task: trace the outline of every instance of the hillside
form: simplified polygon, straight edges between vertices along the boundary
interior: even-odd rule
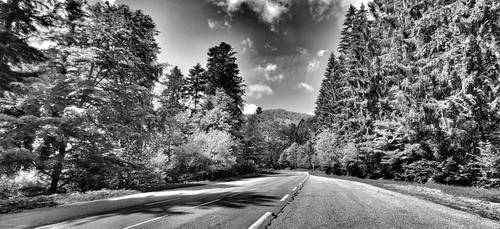
[[[277,121],[281,123],[287,123],[285,124],[293,123],[297,124],[298,123],[303,119],[305,120],[314,116],[308,114],[289,111],[282,109],[269,109],[267,110],[263,110],[263,112],[261,115],[261,120],[270,121]]]

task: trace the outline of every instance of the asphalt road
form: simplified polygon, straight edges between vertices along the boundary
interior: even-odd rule
[[[406,195],[401,194],[361,183],[330,178],[310,176],[303,188],[295,198],[271,224],[270,228],[278,229],[311,228],[437,228],[441,229],[448,228],[500,228],[500,222],[489,220],[478,216]]]
[[[269,228],[299,229],[312,228],[463,228],[500,228],[500,222],[494,221],[417,198],[356,182],[308,175],[303,172],[284,172],[275,175],[166,191],[145,193],[109,199],[50,208],[30,210],[22,213],[0,215],[0,228],[74,228],[105,229],[176,228],[248,228],[261,222],[266,225],[271,221]],[[296,191],[300,191],[287,206],[286,204]]]
[[[256,178],[245,179],[237,181],[216,183],[209,185],[158,192],[143,193],[122,197],[52,208],[30,210],[23,213],[0,215],[0,228],[33,228],[43,226],[40,228],[77,228],[102,229],[125,228],[129,229],[148,228],[246,228],[252,225],[268,212],[276,211],[286,202],[284,197],[292,192],[308,175],[304,172],[285,172],[280,174]]]

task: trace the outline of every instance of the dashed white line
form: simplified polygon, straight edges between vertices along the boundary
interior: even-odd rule
[[[280,201],[282,202],[286,200],[289,196],[289,194],[285,195]]]
[[[216,202],[222,199],[217,199],[215,200],[201,204],[193,207],[194,208],[206,205]]]
[[[181,198],[175,198],[171,199],[160,201],[150,203],[146,204],[145,205],[145,206],[149,206],[158,204],[167,202],[180,199]]]
[[[298,188],[296,187],[295,187],[291,190],[294,191]]]
[[[270,212],[266,212],[263,216],[258,219],[255,223],[251,225],[248,229],[255,229],[260,228],[263,223],[264,223],[267,218],[272,216],[272,213]]]
[[[166,216],[167,215],[163,216],[162,216],[151,219],[143,222],[139,223],[123,228],[121,229],[130,229],[144,224],[158,220]]]

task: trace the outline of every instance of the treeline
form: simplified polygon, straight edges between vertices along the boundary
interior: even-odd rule
[[[288,162],[299,164],[307,161],[306,152],[314,159],[304,167],[319,166],[327,172],[361,177],[394,179],[419,182],[432,181],[449,184],[500,187],[500,43],[500,3],[494,0],[468,1],[449,0],[445,1],[410,0],[399,1],[385,0],[375,0],[366,7],[362,5],[359,9],[351,6],[346,15],[337,56],[331,54],[316,104],[314,140],[301,146],[293,145],[282,154]]]
[[[255,172],[258,168],[277,168],[279,153],[296,138],[297,120],[283,123],[267,119],[266,112],[259,108],[256,114],[248,116],[242,114],[244,90],[244,83],[239,73],[234,51],[230,45],[222,43],[208,50],[208,61],[206,67],[196,64],[184,75],[177,66],[166,73],[167,65],[158,63],[157,56],[160,50],[155,38],[158,32],[151,17],[123,5],[97,4],[91,5],[81,0],[54,1],[50,0],[9,0],[0,2],[0,188],[1,198],[10,198],[29,193],[33,194],[102,189],[155,189],[171,183],[217,178]]]

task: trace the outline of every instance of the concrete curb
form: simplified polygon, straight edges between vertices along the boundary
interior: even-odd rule
[[[249,228],[255,229],[259,228],[260,229],[264,229],[268,227],[271,223],[273,219],[277,218],[278,216],[283,210],[287,205],[293,201],[295,197],[302,189],[305,184],[309,178],[310,175],[307,171],[307,175],[296,187],[296,189],[288,193],[288,197],[284,198],[284,200],[279,202],[281,202],[279,206],[272,211],[272,215],[264,220],[258,225],[251,225],[254,226]]]

